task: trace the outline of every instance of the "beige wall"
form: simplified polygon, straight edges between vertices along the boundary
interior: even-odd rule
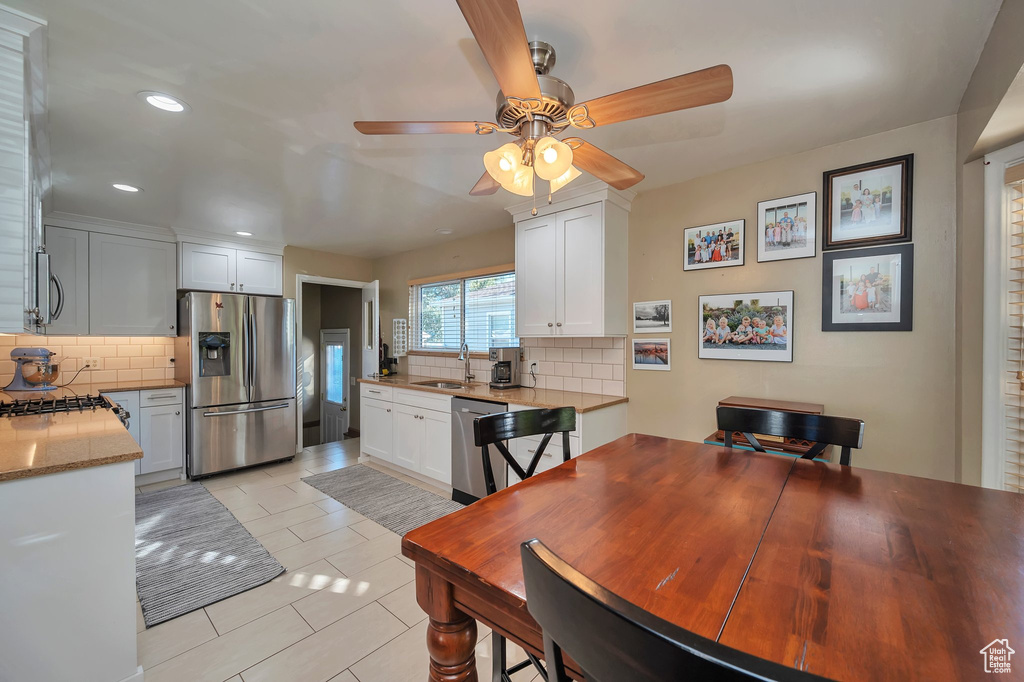
[[[303,423],[319,422],[320,416],[319,385],[320,369],[319,344],[319,335],[321,327],[321,285],[305,283],[301,286],[303,303],[301,326],[302,337],[299,343],[299,365],[302,369],[301,375]],[[306,445],[318,443],[320,438],[308,439],[305,435],[302,443]],[[319,433],[319,426],[315,429]]]
[[[409,304],[408,283],[410,279],[440,275],[514,262],[515,254],[512,220],[510,215],[508,227],[441,242],[434,246],[373,260],[372,277],[380,281],[381,336],[389,346],[392,342],[392,320],[397,317],[407,317]],[[407,365],[404,359],[400,359],[398,371],[407,372]]]
[[[948,117],[791,156],[739,168],[641,194],[634,202],[630,219],[629,300],[673,299],[672,372],[628,371],[629,430],[700,441],[715,430],[714,407],[720,399],[733,395],[821,402],[830,414],[863,418],[866,422],[865,450],[854,455],[854,465],[948,480],[955,479],[954,430],[955,163],[956,117]],[[914,235],[915,253],[914,332],[821,332],[822,257],[758,264],[753,240],[757,201],[816,190],[821,204],[822,171],[911,152],[915,153]],[[697,299],[700,294],[794,289],[794,363],[699,360],[697,356]],[[681,228],[740,218],[747,220],[745,266],[683,273]]]
[[[300,248],[288,245],[284,250],[283,261],[284,280],[283,285],[284,297],[295,298],[296,275],[303,274],[365,282],[372,281],[372,262],[368,259]]]

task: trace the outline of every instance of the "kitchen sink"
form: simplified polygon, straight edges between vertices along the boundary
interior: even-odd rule
[[[465,388],[464,384],[456,382],[438,380],[436,381],[431,381],[413,382],[411,385],[446,389],[456,389]]]

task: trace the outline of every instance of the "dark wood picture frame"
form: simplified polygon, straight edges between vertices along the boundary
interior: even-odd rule
[[[908,242],[912,239],[913,178],[914,153],[823,172],[822,231],[822,251],[863,247]],[[898,234],[837,241],[833,239],[833,183],[840,178],[860,172],[877,170],[891,166],[901,166],[900,230]]]
[[[901,244],[869,248],[853,249],[823,253],[822,278],[822,331],[913,331],[914,244]],[[833,265],[836,260],[847,260],[877,256],[895,255],[901,255],[899,320],[894,322],[833,322]]]

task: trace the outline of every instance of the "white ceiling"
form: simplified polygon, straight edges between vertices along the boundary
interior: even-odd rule
[[[493,120],[496,85],[454,0],[216,0],[0,0],[50,22],[50,127],[56,211],[187,230],[229,234],[244,228],[262,239],[372,258],[444,240],[434,230],[453,227],[454,237],[510,223],[503,206],[521,200],[501,191],[492,197],[472,198],[467,194],[482,172],[482,153],[507,141],[496,136],[363,137],[351,127],[356,119]],[[712,172],[955,113],[1001,0],[860,0],[844,3],[815,0],[689,0],[562,2],[520,0],[528,37],[553,43],[559,56],[553,74],[570,83],[579,101],[724,62],[733,66],[736,93],[727,103],[586,131],[583,136],[648,175],[635,189],[641,192]],[[193,111],[178,116],[154,109],[135,98],[139,90],[162,90],[188,101]],[[141,185],[145,192],[129,196],[109,188],[116,181]]]

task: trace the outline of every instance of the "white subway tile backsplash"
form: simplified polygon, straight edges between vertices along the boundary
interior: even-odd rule
[[[573,363],[572,368],[573,377],[586,378],[592,378],[592,365],[588,363]]]
[[[620,364],[611,365],[612,369],[612,379],[618,381],[624,381],[624,365]]]
[[[594,349],[613,348],[613,339],[609,338],[602,337],[600,338],[594,338],[593,341],[592,346]]]
[[[602,381],[597,379],[587,378],[582,378],[582,382],[581,391],[588,393],[594,393],[598,394],[602,393]]]
[[[573,348],[592,348],[592,338],[573,338]]]
[[[550,348],[545,350],[545,359],[548,361],[559,362],[563,361],[564,350],[559,348]]]
[[[599,364],[592,364],[592,376],[596,379],[612,379],[613,375],[613,368],[611,365]]]
[[[538,377],[538,380],[544,379],[545,383],[545,387],[549,389],[558,390],[563,390],[563,377],[557,376],[547,376],[545,377]]]
[[[602,351],[603,357],[603,362],[607,364],[620,364],[623,362],[624,354],[622,348],[616,348],[612,349],[605,349]]]
[[[555,375],[566,377],[572,376],[572,367],[573,367],[571,363],[560,363],[555,363]]]
[[[572,338],[554,338],[554,346],[558,348],[572,348]]]
[[[588,349],[590,348],[582,350],[582,361],[589,363],[603,363],[603,352],[599,349]]]
[[[580,392],[582,391],[582,379],[573,377],[563,377],[563,390],[569,391]]]
[[[582,353],[581,349],[575,348],[570,348],[563,351],[563,361],[568,362],[572,362],[576,363],[582,361]]]
[[[601,393],[608,395],[624,396],[624,381],[604,380],[602,383]]]

